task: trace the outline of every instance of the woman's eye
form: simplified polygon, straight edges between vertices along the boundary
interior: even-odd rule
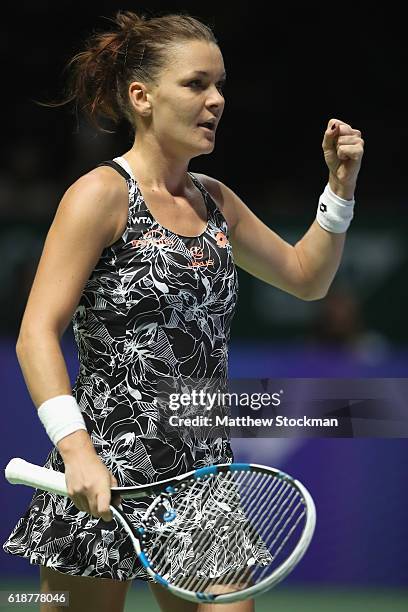
[[[187,85],[188,87],[192,87],[194,89],[205,89],[206,85],[203,81],[199,80],[192,80],[194,81],[190,81]],[[216,86],[219,92],[222,93],[225,85],[225,82],[221,82],[217,83]]]
[[[195,80],[190,82],[187,84],[191,87],[202,87],[202,82],[199,80]]]

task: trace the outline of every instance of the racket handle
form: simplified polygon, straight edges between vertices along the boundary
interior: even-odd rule
[[[42,467],[28,462],[20,458],[14,458],[10,460],[5,469],[5,476],[8,482],[12,484],[22,484],[43,490],[56,493],[64,496],[68,496],[65,478],[65,474],[51,469]]]

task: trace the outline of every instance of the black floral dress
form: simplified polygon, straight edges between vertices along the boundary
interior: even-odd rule
[[[78,348],[80,368],[73,390],[97,453],[122,487],[156,481],[213,463],[228,463],[234,459],[227,434],[218,436],[167,436],[160,426],[159,410],[156,402],[157,380],[165,378],[221,381],[227,378],[227,345],[238,292],[237,277],[225,219],[199,180],[191,173],[191,179],[202,194],[207,208],[208,222],[201,235],[192,238],[178,235],[160,225],[151,214],[125,159],[118,158],[113,162],[103,162],[119,171],[127,182],[129,193],[128,225],[119,240],[104,250],[84,289],[73,319],[73,328]],[[61,572],[76,575],[124,580],[135,578],[149,580],[146,572],[138,562],[128,537],[118,528],[115,520],[105,522],[78,510],[70,499],[37,489],[28,508],[3,546],[5,551],[28,558],[30,563],[45,565]],[[151,500],[122,500],[123,508],[136,527]],[[64,464],[57,449],[53,447],[44,466],[64,472]]]

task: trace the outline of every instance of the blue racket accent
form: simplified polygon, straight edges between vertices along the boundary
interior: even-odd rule
[[[194,476],[196,479],[209,474],[216,473],[218,472],[218,466],[209,466],[207,467],[201,468],[195,471]]]
[[[143,535],[145,531],[144,528],[141,527],[137,529],[138,532],[142,535]]]
[[[144,552],[140,552],[138,555],[139,558],[142,564],[145,568],[150,568],[150,564]]]
[[[212,594],[200,592],[197,592],[196,595],[196,596],[199,601],[214,601],[216,595]]]
[[[283,480],[287,480],[291,481],[294,479],[291,476],[284,472],[280,471],[277,476]]]
[[[234,463],[229,466],[229,471],[250,471],[251,469],[251,465],[246,463]]]
[[[154,580],[167,588],[169,587],[169,583],[163,578],[158,574],[156,572]]]
[[[165,489],[166,492],[170,494],[175,493],[176,491],[174,487],[170,485],[168,485]]]
[[[164,513],[163,516],[164,521],[169,522],[173,521],[176,517],[177,516],[177,512],[174,510],[169,510]]]

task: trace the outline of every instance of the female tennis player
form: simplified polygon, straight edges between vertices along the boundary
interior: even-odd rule
[[[70,611],[123,611],[126,593],[133,579],[149,580],[125,534],[118,529],[109,509],[110,485],[128,486],[160,480],[209,464],[232,462],[233,456],[227,432],[215,439],[168,435],[161,427],[156,402],[156,380],[167,377],[224,380],[227,376],[227,342],[237,298],[237,265],[264,281],[306,301],[324,298],[339,266],[347,230],[353,215],[354,191],[364,149],[360,131],[338,119],[330,118],[323,139],[324,157],[329,170],[328,184],[319,198],[316,220],[294,247],[261,222],[232,190],[216,179],[187,171],[192,158],[212,152],[225,103],[222,91],[225,78],[223,56],[210,28],[186,14],[145,18],[130,12],[118,12],[111,31],[91,35],[86,48],[71,61],[70,100],[97,122],[102,118],[129,121],[136,137],[129,151],[80,177],[65,193],[52,222],[23,318],[17,344],[17,354],[30,395],[54,446],[44,465],[65,473],[70,499],[38,490],[3,547],[6,551],[40,565],[42,591],[70,591]],[[81,367],[72,390],[59,341],[72,318]],[[213,610],[211,604],[193,604],[170,595],[159,584],[149,583],[163,612]],[[122,500],[123,509],[136,526],[149,501]],[[252,601],[216,606],[219,611],[249,612],[255,608]],[[213,554],[221,576],[224,550]],[[252,550],[247,554],[259,559],[263,550]]]

